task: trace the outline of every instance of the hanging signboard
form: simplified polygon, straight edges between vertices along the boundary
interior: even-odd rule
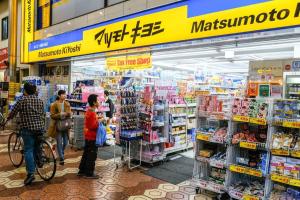
[[[300,25],[300,0],[224,0],[220,1],[214,0],[187,0],[148,10],[113,20],[57,35],[36,41],[32,41],[33,37],[34,0],[26,0],[23,7],[23,34],[25,34],[23,55],[24,54],[23,62],[35,62],[96,53],[161,44],[180,41],[221,36],[275,29],[292,27]]]
[[[114,71],[133,70],[140,70],[152,68],[152,59],[151,54],[143,54],[141,55],[132,55],[116,57],[110,57],[106,58],[106,68],[109,70]]]

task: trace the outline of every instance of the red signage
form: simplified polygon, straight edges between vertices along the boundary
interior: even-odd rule
[[[5,61],[8,61],[8,48],[3,48],[5,49],[0,49],[0,69],[5,69],[7,68],[7,64],[6,66]]]

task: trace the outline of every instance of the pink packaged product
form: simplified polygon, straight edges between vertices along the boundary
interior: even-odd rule
[[[271,163],[271,173],[284,174],[285,164],[287,162],[287,158],[285,157],[276,156],[272,156]]]
[[[241,105],[241,100],[239,98],[235,98],[233,103],[232,110],[232,114],[234,115],[238,115],[240,113]]]

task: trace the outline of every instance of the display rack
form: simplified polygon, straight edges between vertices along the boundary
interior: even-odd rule
[[[230,99],[214,95],[215,96],[203,96],[198,98],[196,115],[197,119],[197,126],[196,145],[195,154],[194,177],[193,179],[196,186],[199,187],[200,191],[207,190],[220,194],[225,192],[226,161],[226,150],[227,148],[226,141],[228,133],[227,127],[230,119],[228,114],[229,108]]]
[[[270,142],[270,147],[272,156],[270,162],[270,178],[272,183],[270,188],[271,192],[270,197],[271,200],[279,199],[285,197],[288,199],[299,199],[300,197],[300,136],[299,132],[300,128],[300,120],[299,116],[300,106],[300,100],[284,100],[280,99],[278,100],[274,100],[273,104],[272,117],[271,128],[272,136]]]
[[[299,176],[300,170],[299,164],[300,160],[299,137],[300,119],[298,119],[298,101],[280,100],[252,99],[238,98],[231,99],[230,103],[232,108],[229,116],[210,110],[207,112],[203,112],[203,103],[201,99],[212,100],[214,103],[218,101],[220,97],[215,100],[211,97],[201,97],[198,102],[197,125],[198,130],[197,133],[196,148],[194,174],[193,182],[200,191],[207,190],[221,194],[226,193],[233,199],[237,199],[242,200],[247,199],[260,200],[288,198],[293,199],[299,198],[299,194],[300,180]],[[209,125],[211,129],[214,127],[222,127],[221,121],[228,120],[228,134],[224,141],[215,139],[216,132],[212,130],[208,133],[204,129]],[[226,156],[223,160],[214,158],[219,156],[226,148]],[[222,177],[224,181],[216,180],[212,176]],[[215,168],[223,169],[224,177],[220,171],[215,170]],[[282,132],[282,127],[286,128]],[[280,135],[281,140],[277,140]],[[284,133],[288,133],[286,137]],[[210,151],[209,148],[214,149]]]
[[[149,85],[145,87],[144,91],[142,94],[140,106],[139,111],[140,124],[141,128],[145,131],[143,138],[143,148],[142,161],[146,163],[153,164],[157,162],[163,161],[165,158],[164,152],[164,148],[166,140],[166,110],[165,101],[154,98],[155,96],[155,91],[154,87]]]
[[[139,120],[138,116],[139,102],[139,96],[133,88],[125,88],[127,89],[120,90],[118,94],[118,98],[116,106],[117,114],[116,114],[118,125],[116,128],[116,133],[115,135],[116,139],[116,143],[122,147],[122,161],[127,162],[127,165],[130,170],[138,167],[141,165],[142,147],[142,140],[144,131],[139,128]],[[132,160],[138,160],[140,163],[136,165],[132,164]]]

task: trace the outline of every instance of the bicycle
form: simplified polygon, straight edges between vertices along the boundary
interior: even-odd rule
[[[56,163],[56,159],[55,152],[52,147],[52,145],[48,142],[44,136],[40,135],[36,137],[36,143],[34,157],[36,168],[36,170],[41,179],[45,181],[49,181],[55,176],[57,164]],[[11,163],[12,162],[13,166],[17,168],[21,166],[23,164],[24,158],[24,144],[21,136],[19,132],[17,131],[18,132],[13,132],[9,135],[8,144],[8,152]],[[5,127],[7,120],[5,121],[2,115],[0,115],[0,122],[1,126]]]

